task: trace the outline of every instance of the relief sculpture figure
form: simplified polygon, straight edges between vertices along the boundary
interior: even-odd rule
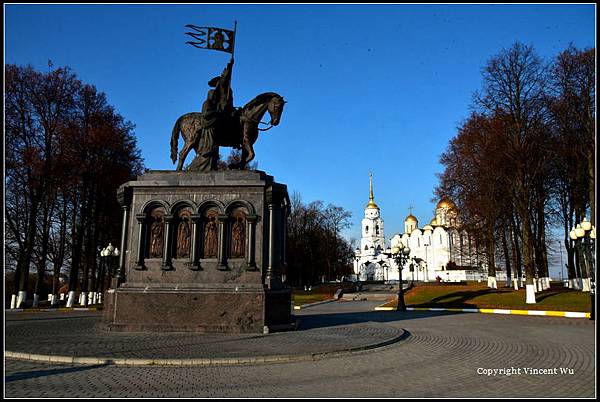
[[[217,256],[218,237],[217,236],[217,223],[215,217],[211,216],[205,228],[204,235],[204,258],[216,258]]]
[[[163,216],[157,215],[154,221],[151,226],[151,233],[150,250],[149,254],[150,258],[158,258],[162,257],[163,247],[163,229],[164,227],[162,217]]]
[[[190,234],[191,234],[189,217],[183,216],[179,224],[178,230],[177,245],[177,258],[184,258],[189,257]]]
[[[242,217],[237,217],[236,221],[232,228],[232,258],[240,258],[244,257],[245,252],[244,248],[245,232],[245,228],[244,221]]]

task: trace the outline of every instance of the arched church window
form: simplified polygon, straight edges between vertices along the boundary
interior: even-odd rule
[[[369,227],[367,226],[365,226],[365,232],[368,233],[369,229]]]
[[[442,234],[440,234],[440,244],[442,244],[443,243]]]
[[[368,251],[368,247],[366,244],[364,250],[367,251]]]
[[[379,227],[380,226],[376,225],[376,234],[379,235]]]

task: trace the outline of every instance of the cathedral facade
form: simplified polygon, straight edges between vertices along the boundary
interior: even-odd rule
[[[409,260],[402,269],[402,280],[455,282],[465,280],[480,280],[484,278],[481,272],[487,272],[487,265],[476,249],[475,242],[466,230],[461,228],[457,206],[449,199],[444,196],[435,207],[435,216],[420,228],[417,218],[410,213],[404,221],[404,232],[391,237],[389,245],[385,244],[384,227],[381,212],[374,200],[371,175],[370,182],[370,196],[361,225],[362,233],[360,247],[355,250],[355,272],[357,280],[392,281],[399,281],[399,272],[394,260],[389,256],[389,248],[395,247],[401,244],[410,248]]]

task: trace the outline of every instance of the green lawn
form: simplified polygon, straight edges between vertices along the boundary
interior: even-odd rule
[[[303,288],[294,288],[292,295],[294,306],[299,306],[305,304],[322,301],[334,298],[334,295],[337,289],[350,289],[355,287],[355,284],[343,283],[322,284],[315,286],[310,290],[304,291]]]
[[[305,304],[321,301],[327,300],[333,298],[334,293],[322,293],[307,291],[294,291],[293,298],[294,306],[299,306]]]
[[[465,308],[490,308],[559,311],[589,312],[591,304],[589,293],[560,287],[552,288],[536,294],[536,304],[526,304],[525,289],[516,291],[510,288],[489,289],[484,284],[475,284],[473,285],[445,285],[417,286],[405,291],[405,304],[409,307]],[[384,306],[397,307],[397,300],[395,299],[385,304]]]

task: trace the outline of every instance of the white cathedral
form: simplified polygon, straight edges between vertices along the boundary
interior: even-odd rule
[[[404,221],[404,233],[395,235],[391,238],[389,248],[401,244],[410,248],[409,258],[402,270],[402,278],[406,281],[436,281],[453,282],[465,280],[481,280],[487,277],[487,265],[475,248],[475,244],[467,232],[461,228],[456,205],[449,199],[445,197],[436,205],[435,215],[431,221],[420,228],[416,217],[410,213]],[[374,200],[372,178],[370,174],[370,194],[362,222],[362,233],[360,247],[355,250],[355,260],[354,271],[357,279],[361,281],[399,281],[399,272],[394,260],[387,253],[384,232],[384,224],[379,208]]]

